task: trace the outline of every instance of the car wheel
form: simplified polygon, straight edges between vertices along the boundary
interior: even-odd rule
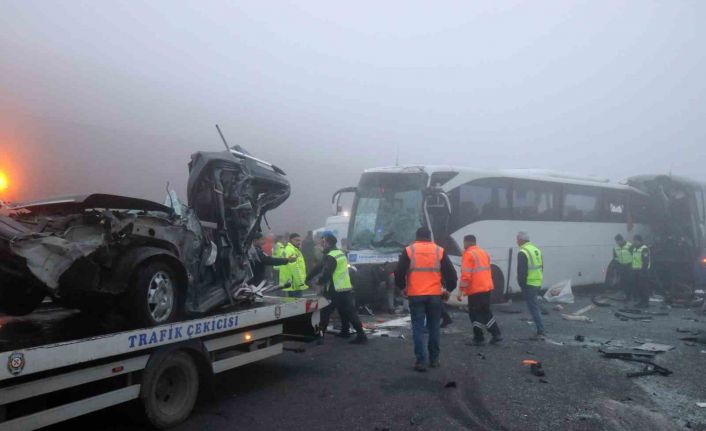
[[[159,261],[153,261],[139,268],[131,290],[130,313],[139,324],[146,326],[154,326],[169,323],[175,320],[178,313],[179,303],[179,289],[177,285],[177,279],[174,274],[174,270],[166,263]]]
[[[172,427],[184,421],[190,414],[198,397],[199,385],[199,377],[197,368],[191,356],[184,351],[169,354],[161,361],[148,367],[143,376],[143,381],[141,391],[141,416],[156,428],[161,429]]]

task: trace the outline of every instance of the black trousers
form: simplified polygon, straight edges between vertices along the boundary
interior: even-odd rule
[[[345,333],[349,330],[349,324],[355,329],[358,334],[365,334],[356,310],[353,290],[333,293],[330,304],[321,310],[320,321],[320,325],[325,333],[332,313],[337,309],[341,318],[342,326],[341,331]]]
[[[486,328],[489,333],[494,336],[500,336],[500,329],[491,311],[490,306],[491,292],[485,292],[483,293],[479,293],[468,296],[468,307],[469,317],[473,326],[474,339],[479,341],[484,339],[483,328]]]
[[[649,304],[650,290],[649,280],[647,272],[639,270],[634,270],[633,297],[637,299],[640,304]]]
[[[633,272],[630,265],[617,264],[616,266],[618,275],[618,288],[625,293],[627,299],[629,300],[633,299],[633,291],[634,277],[632,273]]]

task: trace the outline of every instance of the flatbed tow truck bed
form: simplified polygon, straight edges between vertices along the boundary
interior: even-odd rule
[[[300,298],[265,297],[262,301],[247,307],[156,327],[108,333],[76,312],[60,309],[44,309],[24,318],[0,317],[0,431],[36,429],[125,402],[137,400],[134,407],[140,417],[157,428],[168,428],[186,419],[192,410],[198,394],[208,387],[215,374],[282,353],[284,340],[308,341],[314,339],[318,332],[319,310],[328,303],[325,299],[316,297]]]

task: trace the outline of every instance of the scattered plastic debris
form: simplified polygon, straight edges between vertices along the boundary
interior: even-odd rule
[[[696,405],[701,408],[706,408],[706,402],[696,402]]]
[[[574,321],[578,321],[590,323],[594,321],[586,316],[578,315],[561,314],[562,318],[566,320]]]
[[[534,375],[540,377],[546,376],[545,375],[545,371],[543,370],[541,362],[531,359],[526,359],[522,361],[523,365],[528,366],[530,366],[530,372]]]
[[[633,349],[653,352],[666,352],[675,349],[675,346],[663,344],[653,343],[645,343],[635,347]]]
[[[624,321],[629,320],[634,320],[639,321],[648,322],[652,321],[652,316],[646,315],[642,315],[634,316],[619,312],[616,312],[614,315]]]
[[[580,316],[593,309],[596,307],[594,304],[590,304],[572,313],[572,315],[576,316]]]
[[[454,381],[450,381],[446,383],[444,387],[447,388],[456,388],[457,386],[456,382]]]
[[[561,311],[565,308],[560,304],[556,304],[555,306],[554,304],[553,310],[556,311]]]
[[[554,303],[574,303],[574,297],[571,286],[571,280],[563,280],[555,284],[546,291],[544,298],[547,302]]]
[[[579,342],[583,342],[585,341],[585,337],[582,335],[576,335],[574,338],[575,340]]]
[[[609,307],[612,305],[609,301],[609,299],[601,296],[593,296],[592,299],[593,304],[600,307]]]

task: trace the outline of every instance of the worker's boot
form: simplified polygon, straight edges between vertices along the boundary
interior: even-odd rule
[[[414,370],[418,372],[423,372],[427,371],[427,368],[425,364],[420,362],[416,362],[414,366]]]
[[[496,344],[501,341],[502,341],[502,337],[499,329],[497,325],[498,324],[495,324],[489,328],[488,329],[492,336],[491,341],[490,339],[490,344]]]
[[[453,321],[451,317],[447,313],[443,313],[445,314],[442,314],[442,321],[440,325],[441,328],[445,328],[450,325]]]
[[[355,338],[349,343],[352,344],[366,344],[368,341],[367,336],[363,333],[358,333]]]
[[[341,331],[335,335],[336,337],[341,338],[347,339],[351,337],[353,335],[349,332],[351,331]]]

